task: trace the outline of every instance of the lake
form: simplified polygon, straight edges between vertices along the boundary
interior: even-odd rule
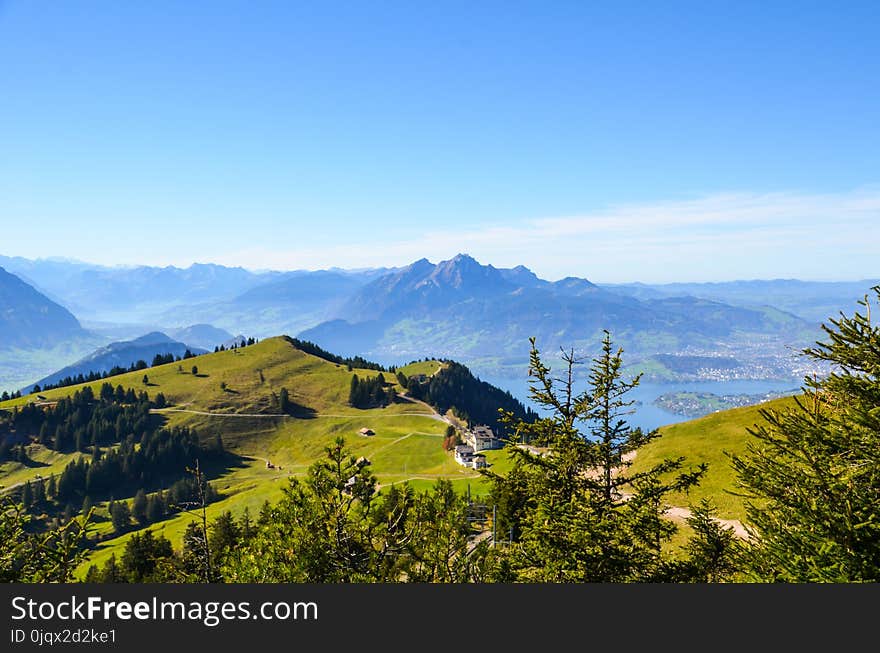
[[[626,419],[630,424],[648,430],[665,425],[689,420],[693,418],[673,413],[653,405],[653,401],[662,394],[673,392],[709,392],[717,395],[734,394],[755,394],[771,392],[783,392],[799,388],[802,384],[797,380],[733,380],[729,381],[715,381],[668,383],[642,383],[629,393],[629,399],[640,401],[640,405],[633,406],[635,413]],[[481,379],[508,391],[528,406],[542,413],[529,399],[528,377],[514,378],[500,378],[480,375]],[[581,392],[586,386],[583,381],[575,388]]]

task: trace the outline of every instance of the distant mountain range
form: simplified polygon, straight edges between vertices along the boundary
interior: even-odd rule
[[[259,337],[298,332],[332,317],[336,308],[361,286],[390,270],[386,268],[370,270],[274,271],[258,272],[212,264],[195,264],[187,268],[138,266],[129,268],[99,266],[73,261],[50,259],[37,260],[0,256],[0,264],[72,312],[85,322],[100,324],[110,332],[118,324],[150,324],[162,329],[177,328],[196,323],[207,323],[234,333],[245,331]]]
[[[141,360],[149,365],[157,354],[170,354],[181,358],[188,349],[194,354],[206,353],[206,349],[196,347],[171,339],[165,333],[153,332],[129,341],[114,342],[73,363],[35,382],[42,387],[48,384],[55,384],[68,377],[76,377],[80,374],[87,375],[91,372],[101,373],[109,371],[115,367],[127,368]],[[30,384],[25,390],[32,388],[34,384]]]
[[[218,345],[230,343],[237,338],[227,331],[220,329],[209,324],[197,324],[186,327],[168,330],[168,335],[173,339],[186,344],[191,347],[196,347],[208,350],[213,350]],[[242,339],[238,336],[237,341]]]
[[[675,296],[693,296],[735,305],[752,306],[772,306],[816,323],[826,322],[829,318],[838,316],[840,311],[850,312],[856,301],[868,293],[873,286],[880,285],[880,279],[869,279],[858,281],[832,282],[815,282],[790,279],[738,281],[718,283],[678,283],[657,285],[645,284],[622,284],[605,286],[608,290],[642,299]]]
[[[85,336],[86,333],[75,316],[62,306],[42,294],[17,276],[0,267],[0,349],[52,347],[64,340]]]
[[[663,296],[641,299],[597,286],[585,279],[569,278],[554,282],[542,280],[525,268],[503,269],[482,265],[467,255],[461,255],[434,265],[423,258],[407,267],[382,276],[362,287],[339,309],[337,318],[302,332],[299,337],[343,353],[361,353],[382,359],[406,359],[423,352],[467,360],[489,357],[523,359],[528,352],[528,338],[535,335],[541,348],[554,350],[561,346],[595,351],[604,328],[610,330],[618,342],[637,352],[675,351],[751,334],[794,337],[811,332],[811,324],[799,317],[769,306],[743,307],[691,296]]]
[[[163,311],[177,305],[222,301],[235,296],[250,288],[278,277],[281,273],[259,274],[242,269],[209,264],[195,264],[188,268],[142,266],[130,268],[114,268],[69,261],[0,257],[0,263],[38,289],[61,303],[84,320],[103,321],[140,322],[150,321]]]
[[[606,327],[630,357],[663,376],[700,377],[714,360],[721,375],[777,375],[778,360],[818,337],[818,324],[842,310],[850,311],[876,281],[823,283],[786,280],[654,285],[644,284],[598,285],[578,276],[552,281],[541,279],[526,267],[496,268],[462,254],[435,264],[424,258],[402,268],[276,272],[254,272],[241,268],[196,264],[188,268],[164,267],[111,268],[64,260],[32,260],[0,256],[0,263],[20,278],[4,272],[0,279],[0,347],[45,348],[89,335],[93,348],[110,340],[125,340],[149,331],[161,331],[176,342],[209,350],[244,333],[261,338],[286,333],[348,355],[366,355],[389,364],[432,355],[459,359],[480,371],[508,366],[522,367],[527,358],[528,338],[534,335],[545,352],[567,346],[592,353]],[[31,357],[40,373],[69,363],[76,348],[66,348],[63,354]],[[0,355],[0,387],[8,370],[21,369],[21,360]],[[757,362],[751,367],[743,364],[745,357]],[[678,354],[697,358],[671,359]]]
[[[258,337],[268,337],[282,333],[295,335],[301,331],[334,317],[342,305],[360,288],[386,271],[380,270],[352,272],[331,270],[310,272],[298,271],[272,277],[269,281],[255,286],[240,294],[221,301],[176,306],[163,312],[155,318],[159,324],[177,324],[195,321],[207,321],[216,326],[238,332],[246,332]]]

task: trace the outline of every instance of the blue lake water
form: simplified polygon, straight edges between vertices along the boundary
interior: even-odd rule
[[[706,392],[718,395],[735,394],[756,394],[772,392],[784,392],[797,389],[802,385],[796,380],[734,380],[730,381],[716,381],[669,383],[642,383],[629,393],[629,398],[641,402],[631,408],[636,412],[626,418],[630,424],[648,430],[665,425],[689,420],[693,418],[673,413],[653,405],[653,401],[662,394],[681,391],[696,392]],[[540,414],[542,411],[530,401],[528,379],[525,375],[521,378],[498,378],[480,375],[481,379],[508,391]],[[584,390],[585,384],[577,385],[577,390]]]

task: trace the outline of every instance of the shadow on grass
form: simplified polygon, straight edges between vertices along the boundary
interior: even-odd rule
[[[31,469],[48,467],[51,466],[49,463],[37,461],[30,458],[31,457],[27,457],[23,460],[16,461],[25,467]]]
[[[315,409],[298,403],[293,401],[290,401],[286,411],[286,414],[298,419],[312,419],[316,417],[318,413]]]

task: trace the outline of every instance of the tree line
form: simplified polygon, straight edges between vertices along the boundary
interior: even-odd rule
[[[232,342],[228,347],[226,345],[222,344],[215,346],[214,353],[222,352],[229,350],[235,350],[256,344],[258,340],[252,337],[239,341]]]
[[[52,384],[35,385],[30,392],[33,393],[94,382],[128,373],[140,371],[157,366],[180,361],[196,357],[196,355],[187,348],[182,356],[176,356],[172,353],[156,354],[149,365],[141,358],[127,367],[119,366],[114,366],[108,371],[101,372],[91,371],[85,374],[70,375]]]
[[[504,435],[508,432],[507,426],[500,418],[499,410],[506,411],[527,422],[533,422],[537,417],[537,413],[525,406],[511,394],[475,377],[467,367],[453,361],[445,361],[444,366],[435,374],[422,381],[414,376],[407,378],[402,372],[398,372],[398,380],[406,389],[409,396],[424,401],[435,408],[442,414],[449,410],[459,418],[472,424],[485,424],[491,426],[496,434]]]
[[[150,415],[150,408],[165,406],[165,401],[160,392],[152,401],[147,394],[104,383],[97,398],[88,386],[52,406],[27,405],[13,409],[4,425],[6,432],[0,445],[0,454],[27,463],[25,442],[33,439],[56,451],[68,453],[78,451],[89,454],[69,462],[60,474],[24,483],[17,493],[20,503],[31,512],[62,513],[65,521],[79,512],[86,514],[94,502],[118,495],[142,494],[146,491],[160,490],[151,500],[157,504],[152,508],[145,504],[143,512],[133,508],[135,518],[140,523],[152,522],[174,512],[177,506],[192,498],[193,488],[186,475],[186,470],[198,459],[209,460],[223,456],[224,448],[220,434],[201,443],[197,431],[184,427],[163,428],[161,420]],[[144,522],[141,513],[153,516]],[[13,437],[20,442],[16,445],[9,444]],[[118,510],[124,510],[123,504],[117,504]],[[212,489],[210,499],[217,498]]]
[[[333,354],[323,349],[315,343],[285,336],[288,341],[299,350],[339,365],[346,365],[349,371],[355,368],[372,370],[382,372],[388,372],[393,370],[382,365],[365,359],[359,356],[349,357],[344,357]]]
[[[360,379],[356,373],[352,376],[348,401],[350,406],[361,409],[380,408],[388,405],[396,399],[397,393],[393,385],[386,382],[384,375],[380,372],[377,376]]]
[[[150,416],[150,408],[164,408],[168,403],[163,393],[159,393],[151,400],[146,392],[135,393],[131,388],[126,389],[119,385],[114,389],[108,381],[101,385],[97,399],[90,385],[76,391],[72,396],[61,398],[53,405],[40,406],[31,403],[20,407],[14,407],[0,423],[0,461],[9,456],[16,441],[22,451],[25,444],[33,439],[46,447],[59,452],[86,451],[90,448],[120,442],[130,435],[139,438],[145,433],[155,429],[155,421]]]

